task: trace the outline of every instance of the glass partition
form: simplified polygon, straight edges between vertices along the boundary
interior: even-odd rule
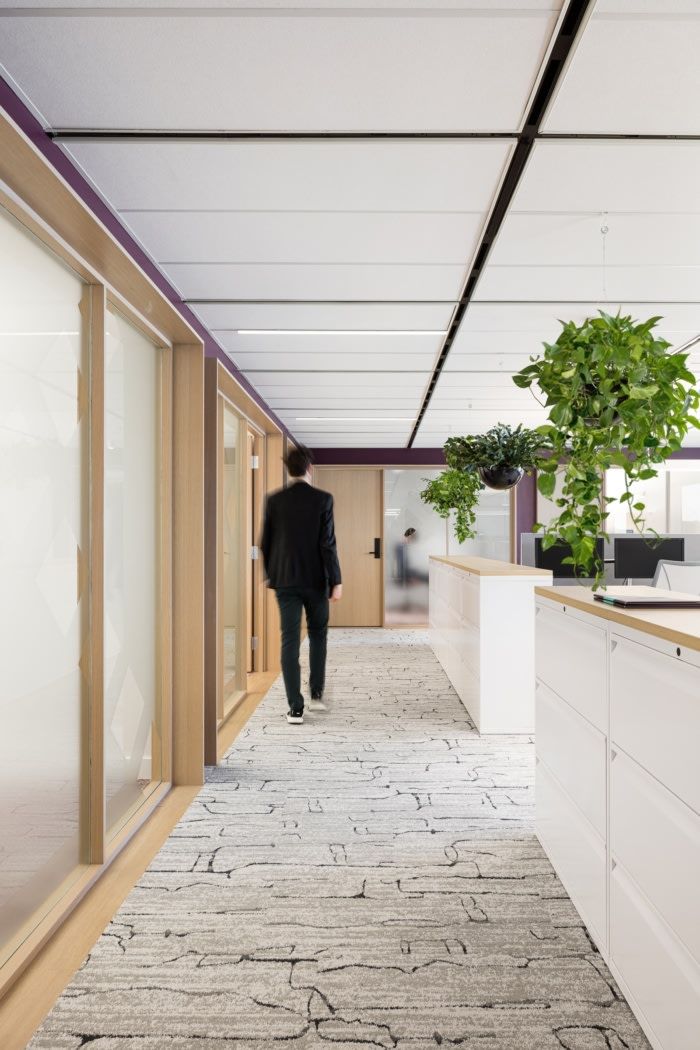
[[[510,552],[510,492],[488,489],[480,492],[478,505],[476,511],[475,538],[467,540],[460,544],[454,534],[454,521],[452,516],[449,521],[448,538],[448,554],[469,554],[507,562],[511,561]]]
[[[160,420],[160,350],[130,323],[114,311],[108,311],[106,327],[105,372],[104,625],[104,691],[106,806],[108,835],[113,835],[161,779],[159,617],[161,425]]]
[[[669,533],[690,534],[700,534],[700,463],[672,461],[667,464],[668,476],[668,529]],[[693,560],[700,552],[700,548],[694,546],[691,558],[687,556],[687,560]]]
[[[428,585],[429,555],[434,554],[445,554],[446,524],[419,496],[427,481],[442,473],[439,469],[384,469],[384,527],[385,623],[391,625],[428,623]]]
[[[9,945],[46,912],[81,861],[80,789],[82,757],[81,726],[85,685],[79,666],[87,613],[86,575],[81,570],[86,554],[86,402],[87,356],[80,309],[85,287],[78,277],[22,226],[0,208],[0,544],[0,637],[3,643],[0,664],[0,962]]]
[[[223,510],[222,533],[222,585],[220,622],[222,626],[223,676],[222,705],[218,718],[225,718],[235,701],[244,689],[245,669],[242,665],[243,649],[243,632],[240,620],[241,612],[241,532],[243,487],[244,481],[241,469],[241,419],[222,398],[223,408],[223,455],[222,506]]]

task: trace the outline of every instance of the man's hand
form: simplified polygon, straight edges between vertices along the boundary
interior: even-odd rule
[[[330,602],[337,602],[341,600],[342,596],[342,584],[336,584],[332,589],[330,597]]]

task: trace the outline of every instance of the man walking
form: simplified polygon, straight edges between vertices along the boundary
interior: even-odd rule
[[[332,495],[313,487],[311,483],[312,456],[307,448],[292,448],[285,459],[291,482],[289,486],[269,496],[266,506],[261,545],[268,585],[275,590],[281,616],[281,663],[289,710],[286,720],[293,724],[302,724],[304,708],[299,660],[302,607],[305,611],[309,641],[311,710],[327,710],[323,701],[329,612],[329,601],[338,601],[342,596],[342,584],[335,539]]]

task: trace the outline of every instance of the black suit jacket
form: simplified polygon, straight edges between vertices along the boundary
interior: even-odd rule
[[[261,543],[266,575],[272,588],[294,586],[328,591],[342,581],[335,540],[332,495],[314,487],[303,481],[297,481],[270,495],[267,501]]]

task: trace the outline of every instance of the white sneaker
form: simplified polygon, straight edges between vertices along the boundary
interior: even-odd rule
[[[316,711],[327,711],[327,706],[322,698],[311,698],[308,703],[309,710]]]
[[[288,723],[293,724],[303,724],[303,714],[294,714],[290,712],[286,714]]]

